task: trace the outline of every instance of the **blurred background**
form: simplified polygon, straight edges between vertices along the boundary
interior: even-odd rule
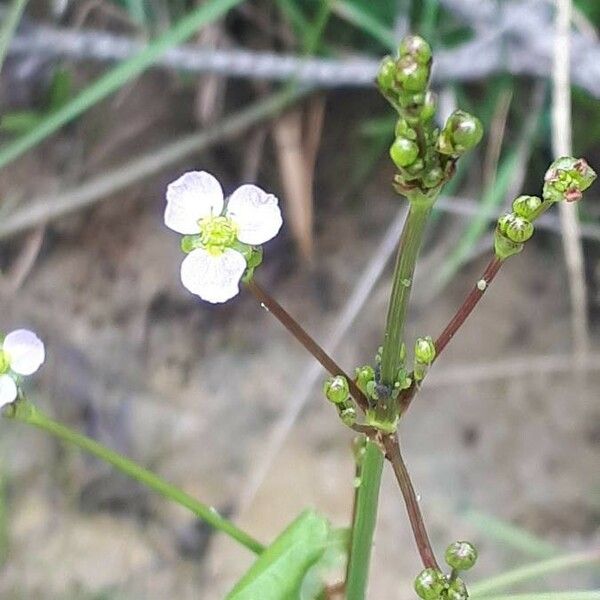
[[[569,90],[553,55],[561,47],[553,2],[540,0],[314,0],[56,0],[4,1],[0,15],[5,35],[15,14],[19,23],[7,43],[0,83],[0,330],[31,327],[46,341],[48,361],[30,389],[30,398],[58,419],[137,460],[235,520],[259,539],[268,541],[305,506],[315,506],[340,527],[350,521],[353,471],[351,436],[319,393],[324,374],[271,316],[244,292],[228,304],[212,307],[189,294],[179,282],[179,237],[162,225],[165,186],[187,169],[204,169],[216,175],[228,193],[243,182],[254,182],[279,196],[285,221],[281,236],[269,243],[257,278],[348,370],[371,361],[382,337],[394,253],[406,205],[390,188],[394,170],[387,156],[395,118],[372,84],[379,60],[410,30],[424,35],[435,48],[434,84],[443,119],[457,106],[479,115],[487,130],[482,144],[463,160],[431,223],[415,283],[407,339],[439,333],[489,260],[493,221],[518,193],[540,194],[542,177],[570,120],[556,105],[556,92]],[[578,223],[551,211],[522,255],[508,262],[486,297],[436,366],[401,428],[404,452],[438,551],[457,538],[474,540],[482,558],[471,580],[563,551],[594,549],[600,546],[600,355],[597,351],[600,310],[600,186],[595,185],[580,205]],[[0,597],[8,599],[221,599],[253,559],[247,551],[90,457],[14,422],[0,422]],[[571,51],[573,154],[585,156],[597,171],[600,160],[600,3],[594,0],[573,1]],[[369,596],[378,600],[411,599],[410,583],[420,568],[398,489],[387,472],[383,485]],[[531,584],[522,589],[567,589],[600,586],[599,570],[588,569]],[[564,242],[573,259],[566,267]]]

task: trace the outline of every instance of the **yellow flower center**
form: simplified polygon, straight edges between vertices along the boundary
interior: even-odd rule
[[[225,249],[232,246],[236,239],[237,235],[237,227],[233,221],[225,216],[211,217],[202,218],[199,222],[201,243],[210,254],[217,255],[223,253]]]

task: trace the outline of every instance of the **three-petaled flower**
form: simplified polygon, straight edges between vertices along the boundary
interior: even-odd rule
[[[239,282],[246,270],[255,267],[255,257],[260,255],[256,247],[274,238],[283,224],[277,198],[254,185],[246,184],[236,189],[225,204],[223,190],[215,177],[204,171],[192,171],[186,173],[170,184],[167,189],[167,205],[164,216],[164,223],[171,229],[184,235],[182,246],[188,253],[181,265],[181,279],[184,286],[192,293],[211,303],[223,303],[239,293]]]
[[[0,344],[0,407],[13,402],[18,397],[18,386],[21,376],[28,376],[36,372],[45,360],[45,350],[43,342],[31,330],[19,329],[8,334]]]

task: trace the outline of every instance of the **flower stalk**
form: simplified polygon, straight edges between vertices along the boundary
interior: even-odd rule
[[[254,553],[260,554],[265,548],[259,541],[240,529],[230,521],[222,517],[214,508],[200,502],[179,488],[173,485],[129,459],[120,454],[50,418],[21,396],[17,401],[6,406],[3,410],[3,416],[37,428],[46,432],[66,443],[71,444],[111,465],[119,471],[164,497],[188,509],[196,516],[214,528],[224,533],[241,544]]]
[[[357,403],[363,410],[367,410],[368,406],[367,399],[356,384],[332,358],[278,302],[261,286],[252,278],[245,283],[247,288],[264,308],[278,320],[309,353],[313,355],[316,359],[333,377],[342,376],[347,380],[350,393]]]

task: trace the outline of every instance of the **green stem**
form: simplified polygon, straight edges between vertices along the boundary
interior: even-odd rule
[[[348,563],[346,583],[346,600],[363,600],[365,596],[370,562],[370,558],[377,513],[378,499],[384,460],[384,456],[377,444],[369,440],[366,445],[366,449],[361,467],[360,484],[356,498],[355,515],[352,531],[351,549]]]
[[[393,386],[399,369],[401,365],[401,351],[404,327],[417,256],[420,249],[427,220],[431,210],[432,201],[426,202],[412,202],[400,241],[396,264],[391,298],[388,311],[386,328],[381,361],[381,379],[383,384]]]
[[[79,95],[43,120],[37,127],[0,149],[0,168],[4,167],[76,117],[124,85],[149,67],[168,49],[182,43],[196,33],[202,26],[215,21],[236,5],[240,4],[242,0],[214,0],[204,4],[183,18],[170,29],[134,56],[116,66],[82,91]]]
[[[422,197],[413,197],[400,241],[393,281],[393,285],[383,347],[381,377],[383,383],[391,387],[394,383],[401,361],[402,338],[416,261],[423,237],[427,218],[430,213],[434,200]],[[379,492],[384,456],[381,449],[369,439],[361,472],[361,479],[353,525],[352,540],[348,565],[346,586],[347,600],[361,600],[365,597],[373,538],[377,514]],[[395,407],[386,399],[382,404],[380,418],[381,422],[396,421]]]
[[[491,593],[525,581],[538,578],[564,570],[576,567],[582,567],[595,564],[600,566],[600,550],[590,552],[583,552],[572,554],[537,562],[503,573],[500,575],[473,584],[469,587],[470,597],[474,598],[485,597]]]
[[[188,509],[195,515],[211,526],[228,535],[253,552],[259,554],[264,550],[264,546],[248,534],[241,530],[232,523],[219,515],[215,509],[198,501],[182,490],[171,484],[127,458],[91,439],[74,431],[66,426],[51,419],[25,399],[22,398],[4,409],[4,416],[35,427],[53,435],[64,442],[72,444],[113,466],[118,470],[166,498]]]
[[[7,12],[4,17],[4,22],[0,30],[0,71],[1,71],[9,44],[19,23],[28,0],[13,0]]]

